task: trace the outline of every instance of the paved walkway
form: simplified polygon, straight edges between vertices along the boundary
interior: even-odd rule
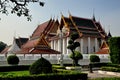
[[[108,77],[119,77],[114,75],[102,74],[98,73],[98,71],[93,71],[93,73],[91,73],[88,71],[84,71],[84,73],[88,73],[88,78],[95,78]]]

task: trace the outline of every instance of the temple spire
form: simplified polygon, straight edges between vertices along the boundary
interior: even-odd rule
[[[94,8],[93,11],[93,18],[92,18],[95,23],[96,21],[94,12]]]
[[[112,37],[110,30],[109,30],[108,34],[108,38]]]
[[[112,37],[110,30],[110,26],[109,24],[109,29],[108,33],[107,37],[108,35],[108,38]]]
[[[96,22],[95,15],[93,13],[93,21]]]

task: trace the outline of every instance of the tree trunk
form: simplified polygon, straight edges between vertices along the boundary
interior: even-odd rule
[[[73,50],[72,49],[73,57],[73,66],[76,66],[75,61],[75,54]]]
[[[75,62],[75,66],[79,65],[78,64],[78,60],[74,60]]]

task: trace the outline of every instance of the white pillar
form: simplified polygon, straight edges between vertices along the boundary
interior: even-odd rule
[[[90,41],[90,37],[88,37],[88,53],[91,53],[91,46]]]
[[[54,49],[54,43],[52,39],[51,44],[51,49]]]
[[[80,44],[81,48],[81,52],[83,55],[83,43],[84,45],[83,40],[82,38]]]
[[[66,48],[67,50],[66,46],[67,48],[66,43],[66,38],[63,38],[63,54],[66,54]]]
[[[58,43],[58,51],[61,51],[61,43],[59,38]]]
[[[67,40],[66,44],[67,42],[67,47],[69,45],[68,40],[69,42],[70,38],[68,36],[66,42]],[[67,50],[67,54],[70,54],[70,50],[68,48]]]
[[[99,51],[98,50],[98,45],[97,38],[95,38],[95,52]]]
[[[56,40],[54,40],[54,50],[56,50]]]

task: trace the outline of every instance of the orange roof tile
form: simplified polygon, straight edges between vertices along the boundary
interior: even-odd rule
[[[108,54],[109,52],[109,47],[107,43],[105,42],[103,42],[101,46],[99,51],[95,53],[98,54]]]
[[[108,54],[109,53],[109,49],[105,48],[103,49],[102,49],[95,53],[98,54]]]

